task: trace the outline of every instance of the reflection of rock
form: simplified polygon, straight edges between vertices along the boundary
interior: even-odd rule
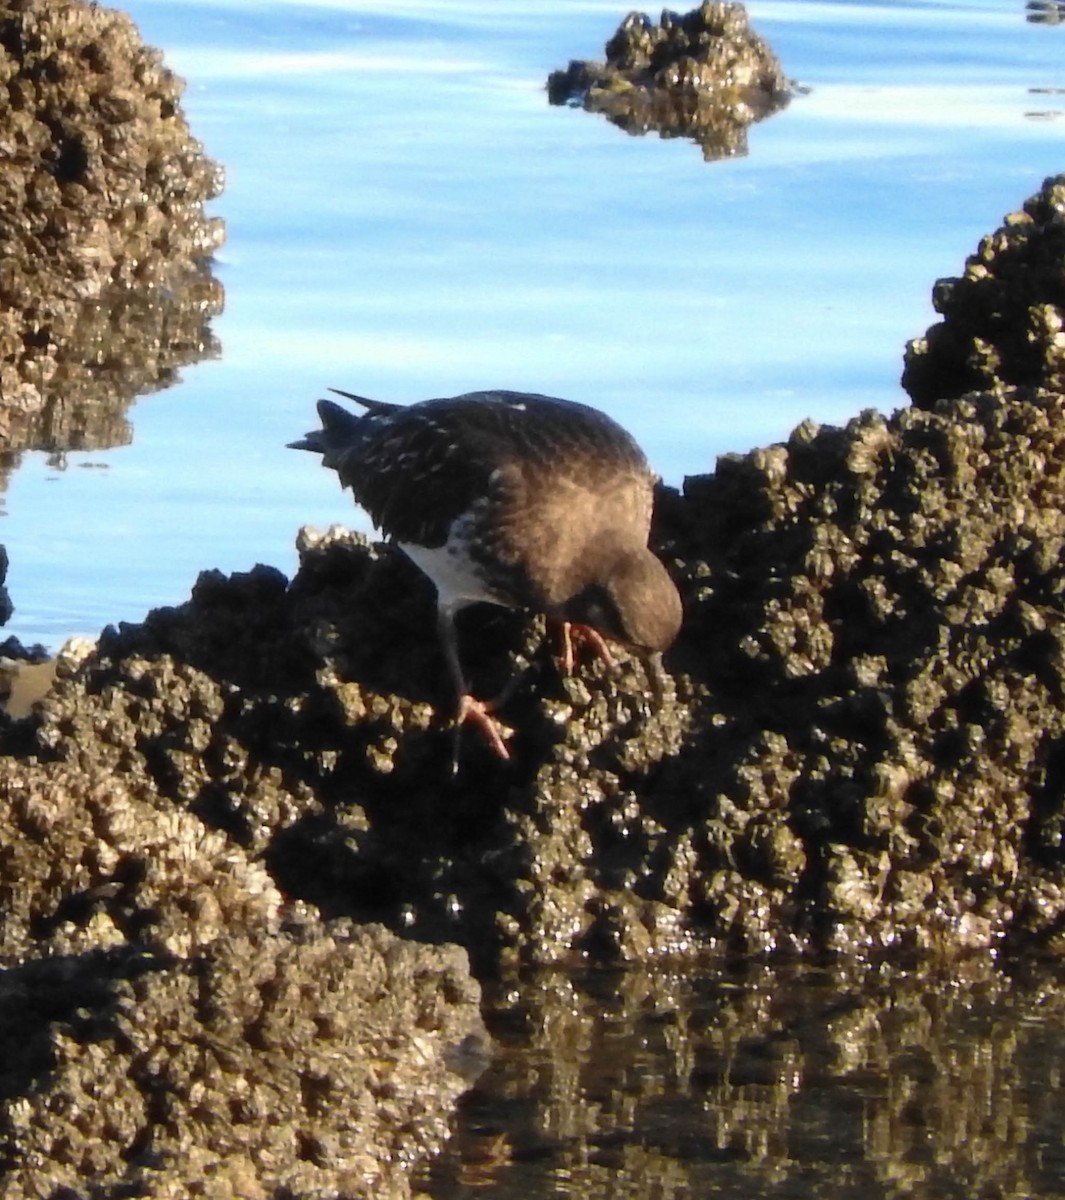
[[[190,135],[179,105],[182,82],[164,67],[159,54],[142,43],[133,23],[124,14],[87,4],[28,0],[0,11],[0,149],[5,169],[0,175],[0,435],[7,448],[89,448],[129,441],[123,411],[136,395],[171,383],[179,366],[217,352],[207,321],[221,309],[221,291],[209,275],[208,258],[223,238],[221,222],[204,216],[203,204],[221,189],[221,173]]]
[[[1045,1197],[1060,1191],[1060,1170],[1046,1155],[1065,1136],[1065,1111],[1046,1100],[1057,1088],[1065,997],[1061,967],[1029,970],[1018,980],[985,959],[908,971],[840,963],[818,970],[699,962],[698,969],[536,974],[499,990],[492,1026],[501,1030],[502,1050],[476,1090],[436,1171],[435,1196],[467,1195],[456,1184],[476,1169],[482,1180],[507,1192],[508,1176],[485,1161],[484,1144],[506,1132],[514,1161],[536,1164],[537,1178],[564,1179],[571,1197],[617,1197],[956,1196]]]
[[[931,408],[940,397],[963,395],[966,391],[1019,384],[1065,392],[1065,175],[1046,179],[1040,192],[1025,203],[1022,210],[1008,215],[997,232],[982,239],[976,253],[967,259],[963,277],[939,279],[933,290],[933,305],[944,319],[908,344],[902,383],[917,405]]]
[[[656,129],[662,136],[689,136],[699,143],[707,160],[746,153],[746,126],[786,106],[790,97],[789,84],[769,46],[751,30],[742,4],[707,2],[683,16],[665,10],[657,27],[643,13],[631,12],[605,46],[606,63],[572,61],[566,70],[553,72],[548,81],[549,100],[554,104],[581,103],[588,111],[602,113],[629,133],[640,134]]]
[[[1030,23],[1038,23],[1056,25],[1065,22],[1065,0],[1029,0],[1026,5],[1027,19]]]

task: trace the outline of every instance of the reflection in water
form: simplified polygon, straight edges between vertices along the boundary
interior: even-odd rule
[[[35,449],[51,452],[96,449],[127,444],[133,436],[125,412],[136,397],[162,389],[176,381],[179,367],[220,355],[220,348],[209,328],[209,320],[222,311],[222,293],[205,263],[174,263],[166,290],[135,291],[124,285],[110,285],[98,298],[81,305],[68,336],[50,347],[48,380],[42,380],[35,402],[24,408],[0,409],[0,434],[8,451]],[[7,453],[0,457],[0,472],[6,474],[18,461]],[[41,369],[38,360],[24,360],[28,368]]]
[[[6,88],[0,181],[0,414],[1,477],[15,464],[11,452],[31,448],[52,451],[109,447],[131,440],[124,411],[137,395],[171,384],[180,365],[219,354],[207,322],[222,309],[221,289],[210,277],[209,258],[224,236],[221,223],[204,215],[203,204],[221,190],[221,172],[191,136],[179,105],[183,83],[162,65],[161,55],[144,44],[127,16],[86,4],[60,5],[32,0],[0,16],[0,80]]]
[[[589,112],[600,113],[633,136],[656,130],[662,137],[689,137],[700,145],[706,162],[747,153],[747,126],[787,106],[790,96],[789,84],[772,49],[749,25],[745,8],[740,4],[705,2],[684,16],[665,10],[658,26],[642,13],[631,11],[605,46],[606,62],[571,61],[566,71],[554,71],[548,79],[548,95],[552,104],[581,104]]]
[[[438,1200],[465,1195],[472,1184],[483,1197],[610,1197],[922,1195],[959,1197],[1058,1194],[1065,1169],[1065,1108],[1056,1102],[1065,1058],[1060,970],[1012,980],[985,963],[951,964],[942,968],[752,968],[730,972],[543,975],[489,991],[489,1024],[502,1049],[496,1062],[463,1101],[455,1139],[423,1183]]]
[[[1060,0],[1029,0],[1026,6],[1027,12],[1027,20],[1032,23],[1049,24],[1055,25],[1065,22],[1065,3]]]

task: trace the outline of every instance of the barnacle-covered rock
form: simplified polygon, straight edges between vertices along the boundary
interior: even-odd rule
[[[183,84],[142,41],[127,15],[89,3],[22,0],[0,6],[0,283],[0,448],[62,450],[109,446],[130,440],[123,411],[137,395],[169,385],[181,365],[218,353],[207,322],[221,310],[221,288],[210,276],[209,258],[223,238],[222,221],[206,216],[203,205],[221,190],[222,174],[190,133],[179,104]]]
[[[605,46],[606,62],[571,61],[567,69],[552,72],[547,84],[551,104],[581,104],[587,111],[601,113],[632,135],[655,130],[663,137],[688,136],[699,143],[707,160],[746,153],[746,129],[750,124],[786,106],[792,89],[770,47],[750,28],[743,4],[707,1],[683,16],[665,9],[657,26],[643,13],[631,12]]]
[[[833,949],[854,956],[1062,947],[1065,904],[1065,393],[1004,384],[887,416],[865,411],[841,429],[804,421],[785,443],[720,460],[717,471],[659,491],[653,541],[683,591],[686,620],[659,697],[642,663],[620,652],[614,670],[592,661],[563,679],[545,646],[543,623],[500,609],[462,615],[463,659],[477,694],[492,695],[521,673],[500,714],[513,733],[507,764],[468,735],[452,776],[451,690],[436,635],[432,586],[402,555],[339,530],[300,536],[300,570],[291,582],[268,566],[228,577],[205,571],[186,603],[104,633],[94,647],[64,656],[32,717],[0,726],[0,949],[10,966],[0,985],[10,1018],[4,1130],[24,1195],[33,1171],[58,1162],[55,1189],[88,1171],[164,1195],[266,1183],[298,1196],[364,1190],[376,1170],[400,1196],[408,1183],[389,1149],[362,1152],[347,1119],[384,1131],[380,1075],[354,1108],[333,1099],[362,1091],[356,1073],[318,1095],[317,1039],[341,1030],[340,1058],[355,1054],[356,1026],[313,1023],[322,1004],[364,1013],[359,1029],[380,1029],[359,981],[381,978],[364,953],[424,966],[424,992],[383,986],[374,991],[442,1013],[425,1071],[444,1081],[423,1124],[431,1133],[457,1082],[441,1070],[445,1049],[471,1029],[472,990],[457,957],[401,945],[392,936],[465,946],[481,972],[512,964],[638,962],[723,950],[745,953]],[[405,1010],[385,1019],[389,1047],[406,1055],[403,1029],[423,1027]],[[220,1095],[235,1100],[236,1129],[222,1128]]]
[[[481,1064],[485,1039],[465,955],[455,947],[435,949],[401,941],[382,929],[321,920],[284,901],[265,868],[232,840],[184,808],[154,806],[109,773],[57,764],[27,768],[6,760],[0,771],[0,1045],[5,1197],[88,1196],[87,1185],[159,1195],[409,1196],[411,1168],[445,1141],[452,1104]]]
[[[703,678],[718,707],[757,727],[779,729],[796,770],[780,816],[802,841],[807,866],[792,909],[816,939],[856,949],[873,945],[992,946],[1011,936],[1052,931],[1065,912],[1047,887],[1048,846],[1033,855],[1047,821],[1040,808],[1058,809],[1043,783],[1065,725],[1059,677],[1065,583],[1059,554],[1065,527],[1065,398],[1050,392],[1011,390],[942,402],[931,412],[908,408],[889,420],[869,412],[842,429],[800,429],[767,476],[759,453],[732,460],[716,475],[686,481],[686,527],[677,540],[696,539],[709,581],[689,602],[686,631],[709,664]],[[776,770],[781,753],[766,747],[743,775]],[[744,880],[726,877],[718,888],[724,912]],[[748,808],[750,791],[738,782],[723,789]]]
[[[1065,174],[1048,178],[1038,193],[1026,201],[1022,209],[1006,216],[1000,229],[982,239],[976,253],[967,259],[963,276],[938,280],[933,290],[933,305],[943,319],[907,345],[902,383],[916,405],[929,408],[940,398],[960,396],[969,391],[1021,384],[1065,392]]]
[[[491,695],[519,670],[524,676],[501,714],[512,731],[513,762],[503,765],[473,736],[462,743],[458,778],[450,777],[449,685],[434,630],[432,588],[404,558],[341,532],[303,539],[301,570],[291,584],[268,567],[231,578],[205,573],[187,604],[103,635],[93,655],[60,679],[39,709],[34,735],[40,755],[126,779],[154,806],[186,810],[262,859],[281,895],[315,904],[325,916],[379,920],[414,937],[465,944],[482,967],[509,961],[560,961],[579,951],[599,958],[637,960],[715,946],[737,950],[981,946],[1053,932],[1064,915],[1060,803],[1053,786],[1058,741],[1065,737],[1065,574],[1065,396],[1026,390],[942,402],[933,412],[909,407],[890,419],[867,411],[841,429],[804,423],[785,444],[722,460],[717,474],[687,479],[684,494],[660,492],[656,538],[685,595],[686,627],[669,660],[674,682],[657,704],[641,663],[622,657],[613,673],[595,662],[563,680],[544,646],[543,626],[499,609],[467,613],[466,657],[477,691]]]

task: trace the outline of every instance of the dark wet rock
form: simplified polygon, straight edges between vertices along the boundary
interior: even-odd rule
[[[1001,386],[1022,385],[1065,392],[1065,174],[1046,179],[1040,192],[1029,199],[1020,211],[1007,215],[999,229],[982,239],[976,253],[967,259],[962,277],[940,279],[932,290],[933,305],[943,319],[907,345],[902,384],[917,406],[932,407],[938,399]]]
[[[223,174],[190,133],[179,104],[183,84],[142,41],[132,21],[122,13],[85,3],[24,0],[0,6],[0,151],[4,164],[0,189],[0,443],[5,451],[82,449],[120,444],[130,439],[123,412],[137,395],[169,385],[182,365],[218,353],[208,321],[221,310],[221,290],[209,272],[210,257],[224,236],[221,221],[204,214],[204,203],[220,192]]]
[[[771,49],[750,27],[742,4],[707,2],[683,16],[665,9],[658,26],[642,13],[631,11],[605,46],[606,62],[571,61],[567,69],[553,72],[547,81],[549,99],[552,104],[579,104],[591,112],[601,113],[632,135],[655,131],[665,137],[688,137],[698,142],[707,160],[746,153],[746,129],[752,123],[786,106],[792,89]]]
[[[34,699],[50,685],[54,673],[48,663],[50,655],[40,643],[26,648],[17,637],[10,636],[0,642],[0,706],[9,713],[15,708],[20,716],[28,715],[28,709],[22,710],[16,695],[20,673],[24,671],[31,671],[39,667],[47,678],[46,686],[34,692]],[[0,545],[0,626],[10,619],[14,611],[6,585],[6,579],[9,561],[5,546]],[[12,698],[16,701],[12,707]]]
[[[39,643],[27,647],[16,637],[10,636],[0,642],[0,704],[6,708],[11,695],[13,679],[22,668],[42,666],[52,675],[51,668],[47,666],[50,656],[46,648]],[[6,580],[9,563],[6,547],[0,545],[0,625],[5,624],[15,612],[6,584]]]
[[[9,563],[6,547],[0,545],[0,625],[6,624],[15,611],[6,586],[6,580]],[[0,655],[5,651],[0,645]]]
[[[1026,7],[1026,18],[1028,22],[1037,24],[1058,25],[1065,21],[1065,2],[1061,0],[1028,0]]]

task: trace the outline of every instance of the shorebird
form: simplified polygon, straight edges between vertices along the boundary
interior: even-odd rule
[[[683,619],[679,592],[662,563],[648,547],[655,477],[635,440],[611,418],[590,406],[552,397],[501,390],[474,392],[401,406],[330,389],[366,410],[358,415],[325,398],[317,403],[321,425],[290,447],[319,453],[379,528],[435,584],[441,645],[457,695],[456,728],[474,722],[501,759],[510,755],[490,710],[495,706],[471,695],[461,664],[453,617],[463,607],[480,602],[539,611],[563,624],[563,669],[573,669],[572,632],[609,661],[608,638],[645,656],[656,680],[661,676],[661,654],[674,641]]]

